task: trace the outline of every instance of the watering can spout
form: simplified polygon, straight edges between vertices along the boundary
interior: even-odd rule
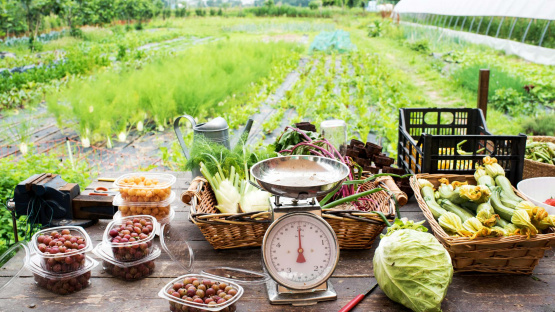
[[[182,133],[179,127],[180,118],[185,118],[191,123],[194,134],[194,139],[201,135],[206,139],[223,145],[229,149],[233,146],[235,146],[244,135],[248,136],[254,120],[249,119],[244,129],[238,133],[233,139],[233,144],[230,146],[229,133],[229,128],[225,119],[221,117],[217,117],[210,121],[205,123],[197,124],[192,116],[186,114],[176,118],[174,122],[174,130],[178,139],[178,141],[186,158],[189,159],[189,152],[185,144]]]

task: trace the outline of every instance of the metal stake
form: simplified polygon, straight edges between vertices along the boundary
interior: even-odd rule
[[[479,22],[477,27],[476,34],[478,34],[480,27],[484,17],[482,16]]]
[[[497,32],[495,37],[498,38],[498,36],[500,32],[501,27],[504,21],[505,17],[502,17],[500,24],[499,24]]]
[[[551,20],[549,20],[546,26],[547,27],[545,27],[539,42],[539,46],[541,47],[544,37],[550,24]]]
[[[468,32],[471,32],[473,25],[475,21],[475,17],[474,16],[471,22],[471,24],[469,28]]]
[[[488,25],[485,35],[487,36],[489,32],[490,28],[491,25],[494,17],[492,16]]]
[[[464,27],[465,22],[467,18],[465,15],[465,19],[464,17],[462,24],[461,25],[460,31],[462,31]]]
[[[517,21],[518,21],[518,17],[515,17],[514,20],[513,25],[512,23],[511,29],[509,35],[507,39],[509,39],[509,41],[511,37],[515,26]]]
[[[451,16],[448,27],[449,29],[451,27],[451,23],[453,19],[453,16]]]
[[[457,16],[454,27],[456,27],[458,23],[458,21],[460,17],[461,16]]]
[[[529,23],[528,24],[522,39],[521,42],[524,43],[525,41],[525,39],[529,30],[533,19],[530,19]]]

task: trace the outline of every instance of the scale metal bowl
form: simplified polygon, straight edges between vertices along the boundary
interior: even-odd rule
[[[326,157],[296,155],[271,158],[256,163],[251,169],[251,173],[261,187],[265,190],[275,195],[301,200],[323,196],[337,188],[346,179],[349,174],[349,167],[338,161]]]

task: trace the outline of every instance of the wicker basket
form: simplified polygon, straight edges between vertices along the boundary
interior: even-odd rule
[[[555,165],[552,165],[535,161],[534,160],[524,159],[523,179],[526,179],[538,177],[555,177]],[[555,137],[545,136],[529,136],[528,139],[537,142],[548,142],[555,143]]]
[[[370,249],[376,237],[382,232],[386,225],[380,217],[374,213],[356,210],[346,210],[347,206],[339,206],[339,209],[329,209],[323,210],[322,216],[332,227],[338,239],[339,245],[341,249]],[[383,213],[389,221],[393,221],[395,217],[395,202],[392,195],[385,191],[381,191],[370,195],[371,201],[365,201],[366,208],[371,211],[379,211]],[[361,192],[367,191],[380,186],[373,183],[375,182],[367,182],[361,186]]]
[[[214,249],[228,249],[244,247],[257,247],[261,246],[264,235],[271,222],[270,217],[270,212],[243,213],[235,214],[227,214],[221,213],[215,208],[217,201],[209,183],[200,183],[198,190],[192,201],[191,212],[189,217],[192,222],[197,225],[207,241],[212,245]]]
[[[244,247],[256,247],[261,246],[264,235],[271,222],[271,216],[270,212],[232,214],[219,213],[215,207],[216,199],[209,183],[201,183],[192,201],[191,212],[189,218],[194,224],[198,226],[207,241],[216,249],[228,249]],[[378,235],[382,232],[386,225],[380,217],[373,213],[355,210],[345,210],[347,206],[339,206],[339,209],[332,209],[324,210],[322,216],[332,227],[338,238],[340,249],[369,249]],[[372,200],[365,203],[367,210],[379,211],[383,213],[389,221],[393,221],[395,217],[395,202],[391,194],[385,191],[381,191],[368,196]],[[361,192],[377,188],[373,182],[367,182],[361,186]]]
[[[534,268],[547,250],[555,246],[555,234],[551,228],[551,233],[538,235],[531,238],[520,235],[504,237],[481,238],[471,239],[463,237],[454,237],[447,234],[434,218],[421,194],[417,179],[422,178],[428,180],[436,187],[441,184],[437,181],[441,178],[446,178],[450,181],[466,181],[470,184],[476,184],[475,178],[471,175],[425,174],[419,174],[411,178],[411,184],[420,207],[432,229],[436,238],[442,243],[451,256],[454,269],[458,272],[466,272],[470,271],[477,272],[518,274],[531,274]],[[515,190],[518,196],[526,198],[523,194]]]

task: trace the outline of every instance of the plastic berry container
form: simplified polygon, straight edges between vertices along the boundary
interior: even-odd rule
[[[157,231],[159,226],[155,218],[149,215],[140,215],[136,216],[125,217],[111,221],[107,226],[104,234],[103,241],[106,245],[111,247],[113,258],[118,261],[127,262],[133,262],[144,258],[150,255],[153,249],[153,240]]]
[[[134,202],[160,202],[169,198],[171,194],[171,187],[176,181],[176,177],[170,174],[158,173],[147,173],[142,172],[138,173],[131,173],[120,176],[114,183],[114,187],[118,188],[121,196],[125,201]]]
[[[124,200],[121,194],[116,195],[113,201],[113,205],[118,207],[119,214],[123,217],[138,215],[150,215],[156,218],[160,224],[164,224],[170,221],[169,218],[172,213],[173,213],[171,205],[174,201],[176,197],[175,192],[171,192],[170,196],[163,201],[155,202],[136,202]]]
[[[40,260],[40,264],[43,269],[49,272],[58,274],[77,271],[82,269],[85,264],[85,254],[93,248],[92,242],[88,234],[83,228],[74,226],[61,226],[42,230],[34,234],[31,240],[31,245]]]
[[[230,280],[209,275],[201,274],[189,274],[178,277],[167,284],[159,291],[158,296],[168,301],[169,305],[169,311],[173,312],[192,311],[201,312],[216,311],[233,312],[237,310],[236,305],[237,302],[243,294],[244,290],[240,285]],[[218,284],[224,283],[237,291],[230,299],[229,299],[222,303],[216,304],[218,303],[198,303],[184,299],[174,295],[177,292],[174,287],[178,282],[186,288],[185,282],[192,279],[198,280],[202,284],[204,280],[206,280]]]
[[[102,259],[102,264],[104,271],[122,280],[131,281],[140,280],[153,274],[155,269],[155,260],[161,255],[161,251],[156,245],[150,255],[140,260],[132,262],[122,262],[118,261],[112,257],[110,250],[101,242],[94,248],[93,253]]]
[[[27,265],[28,269],[33,273],[35,282],[38,286],[58,295],[68,295],[79,291],[89,286],[90,284],[91,273],[92,269],[98,265],[97,261],[89,257],[86,257],[84,266],[79,270],[62,274],[52,273],[43,269],[40,264],[40,256],[36,254],[30,257],[30,261]]]

